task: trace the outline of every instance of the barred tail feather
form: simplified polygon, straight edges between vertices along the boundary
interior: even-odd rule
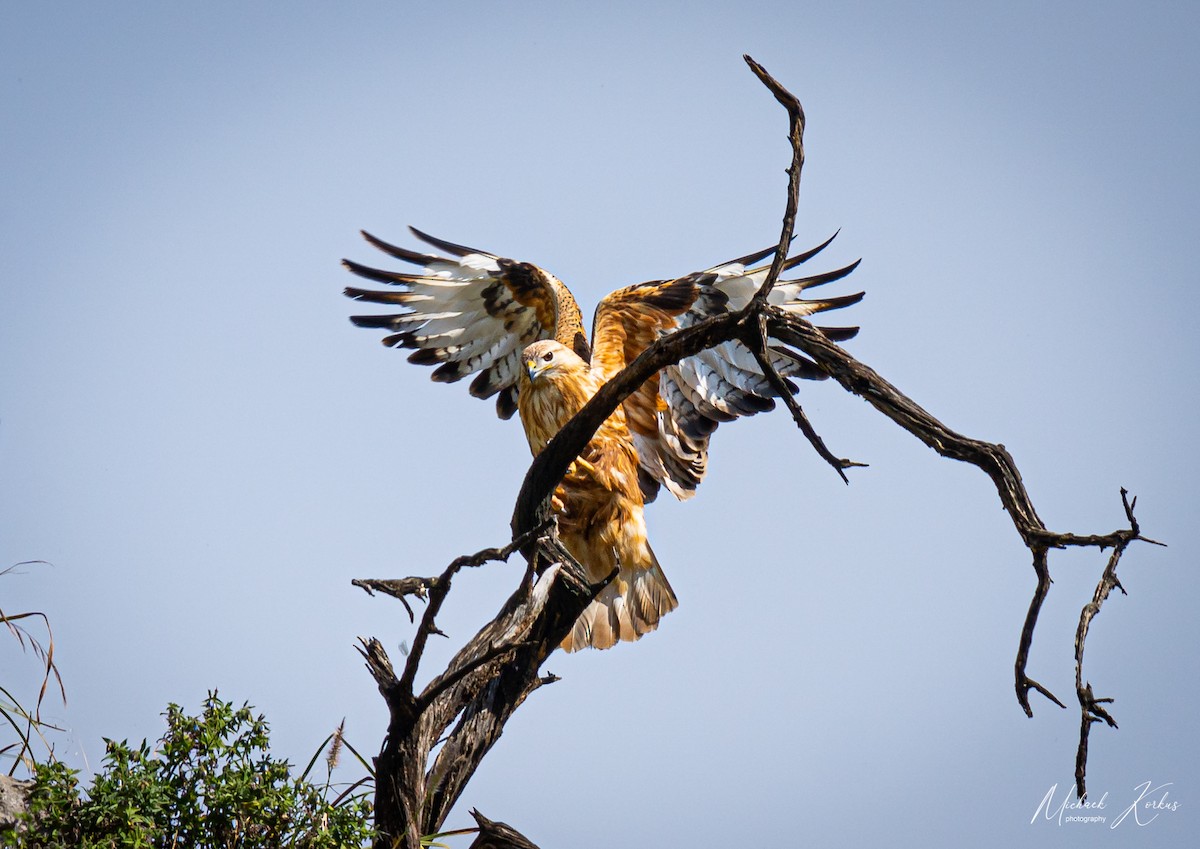
[[[619,641],[634,641],[657,628],[661,617],[677,607],[679,602],[656,559],[651,567],[633,570],[623,567],[615,579],[581,613],[572,630],[560,646],[566,651],[572,652],[585,647],[600,649],[612,648]]]

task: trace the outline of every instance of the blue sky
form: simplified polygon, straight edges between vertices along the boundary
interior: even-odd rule
[[[569,284],[587,310],[616,286],[696,270],[775,242],[784,194],[785,116],[740,60],[750,52],[801,99],[810,118],[798,242],[813,245],[841,227],[827,263],[864,262],[839,291],[868,290],[851,317],[864,331],[847,347],[954,429],[1008,446],[1044,520],[1053,529],[1104,533],[1121,525],[1120,486],[1138,495],[1143,530],[1171,547],[1130,549],[1119,573],[1130,595],[1111,598],[1092,627],[1085,671],[1122,726],[1093,732],[1089,786],[1122,810],[1150,780],[1183,804],[1144,827],[1029,823],[1046,791],[1070,785],[1078,716],[1036,699],[1030,721],[1012,697],[1012,660],[1034,580],[1027,556],[983,473],[940,458],[832,384],[805,386],[801,401],[835,453],[868,463],[845,487],[780,414],[720,430],[706,483],[691,503],[657,502],[647,513],[653,545],[682,602],[658,632],[634,646],[549,660],[562,681],[530,698],[469,787],[451,826],[473,805],[551,847],[637,838],[647,845],[854,844],[885,840],[973,846],[1179,845],[1196,830],[1197,778],[1194,496],[1198,291],[1193,253],[1198,215],[1196,7],[1185,4],[686,4],[400,4],[6,6],[0,24],[0,561],[48,560],[0,580],[0,607],[48,613],[68,693],[58,754],[76,765],[99,764],[103,737],[156,738],[167,701],[195,708],[209,688],[267,712],[279,753],[302,763],[343,716],[359,750],[377,748],[387,716],[353,646],[357,635],[377,635],[395,654],[412,632],[398,605],[351,588],[350,578],[433,574],[456,555],[501,543],[528,455],[521,429],[348,324],[341,256],[376,262],[357,229],[403,241],[405,225],[545,266]],[[1074,624],[1104,564],[1095,551],[1052,554],[1052,587],[1029,672],[1072,705]],[[428,674],[499,607],[521,572],[515,561],[458,580]],[[5,678],[33,665],[3,645]]]

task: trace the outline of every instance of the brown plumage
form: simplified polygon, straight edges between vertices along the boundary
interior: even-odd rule
[[[436,365],[432,379],[452,383],[474,373],[469,392],[480,398],[496,397],[497,414],[506,419],[519,410],[530,448],[535,455],[601,386],[661,335],[746,304],[765,278],[767,267],[746,268],[774,254],[770,248],[686,277],[636,284],[609,294],[596,309],[591,345],[584,334],[580,310],[565,285],[540,267],[438,239],[413,229],[416,236],[451,256],[441,257],[397,247],[364,233],[370,243],[392,256],[423,268],[418,274],[396,273],[342,260],[357,276],[396,287],[392,292],[348,287],[345,294],[358,300],[400,306],[403,313],[351,317],[358,326],[390,328],[385,345],[414,349],[409,362]],[[596,582],[618,569],[616,578],[587,609],[564,644],[569,651],[586,645],[605,649],[619,640],[636,640],[678,603],[647,541],[642,504],[655,498],[661,485],[681,499],[691,497],[706,472],[708,445],[718,424],[774,408],[773,389],[748,348],[729,341],[665,369],[645,383],[604,423],[564,478],[554,501],[563,542]],[[771,294],[771,303],[803,316],[856,303],[863,293],[821,300],[802,299],[803,290],[842,278],[856,267],[856,263],[832,272],[779,282]],[[784,378],[824,379],[826,375],[813,363],[775,339],[771,362]],[[832,239],[785,262],[791,270],[827,246]],[[822,328],[832,339],[850,339],[858,328]]]
[[[607,649],[620,640],[631,641],[656,628],[662,615],[678,606],[676,598],[649,545],[643,514],[643,500],[638,481],[638,459],[622,410],[618,410],[604,422],[567,471],[553,498],[562,542],[587,571],[589,580],[597,584],[617,569],[618,574],[581,615],[562,647],[568,651],[584,646]],[[518,409],[532,453],[536,456],[571,417],[580,410],[602,385],[601,375],[568,348],[554,340],[542,340],[525,348],[519,384]]]

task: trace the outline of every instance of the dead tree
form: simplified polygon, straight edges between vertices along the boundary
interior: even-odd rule
[[[792,237],[804,157],[805,116],[799,101],[748,55],[748,66],[787,111],[792,152],[785,210],[777,249],[765,282],[746,308],[714,317],[660,339],[607,383],[532,462],[516,499],[510,544],[456,559],[440,575],[392,580],[359,579],[355,585],[399,598],[415,622],[410,595],[426,603],[403,669],[397,672],[378,639],[362,638],[360,650],[389,708],[389,725],[379,756],[375,759],[377,847],[419,848],[421,836],[437,833],[479,764],[500,735],[507,720],[532,692],[557,678],[539,673],[543,663],[564,639],[579,614],[604,585],[589,585],[581,568],[558,541],[550,505],[555,486],[601,424],[639,386],[663,368],[725,341],[738,340],[753,353],[812,447],[847,483],[846,470],[861,464],[833,455],[772,365],[768,350],[773,339],[804,354],[829,376],[943,456],[976,465],[990,477],[1015,529],[1029,551],[1037,583],[1022,627],[1015,662],[1015,687],[1018,704],[1031,717],[1030,690],[1065,708],[1064,703],[1026,673],[1039,612],[1050,588],[1049,551],[1075,545],[1112,550],[1091,602],[1082,609],[1075,642],[1076,694],[1082,718],[1076,762],[1076,792],[1084,798],[1089,728],[1097,721],[1117,725],[1082,674],[1083,654],[1089,626],[1113,588],[1123,590],[1115,571],[1129,543],[1143,538],[1134,514],[1136,501],[1120,490],[1129,526],[1106,534],[1082,535],[1050,531],[1039,518],[1012,457],[1003,446],[967,437],[950,429],[866,365],[858,361],[807,321],[769,304],[767,298],[783,269]],[[519,552],[528,564],[516,589],[500,610],[419,693],[413,687],[429,636],[440,633],[435,620],[455,577],[465,568],[505,559]],[[486,834],[489,846],[531,846],[508,826]]]

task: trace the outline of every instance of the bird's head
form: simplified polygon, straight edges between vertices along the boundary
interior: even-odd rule
[[[586,364],[571,350],[555,340],[541,340],[526,347],[522,353],[522,362],[526,375],[531,383],[535,382],[544,375],[552,375],[587,368]]]

